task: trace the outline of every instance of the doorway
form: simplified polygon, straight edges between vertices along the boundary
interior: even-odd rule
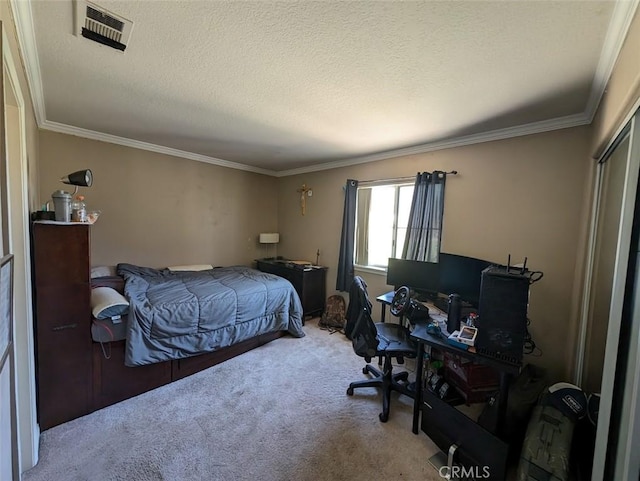
[[[29,190],[26,136],[25,104],[17,74],[19,65],[13,57],[4,27],[0,22],[2,59],[1,79],[2,93],[2,117],[0,135],[0,161],[2,168],[0,191],[2,195],[2,254],[10,253],[13,257],[13,288],[12,292],[13,308],[13,350],[11,366],[13,371],[14,386],[8,390],[3,389],[0,404],[4,406],[13,404],[15,408],[10,411],[12,430],[10,449],[1,449],[3,466],[11,460],[11,470],[14,479],[19,479],[19,474],[37,464],[39,437],[35,399],[35,364],[34,351],[29,230]],[[6,452],[18,453],[9,458]]]

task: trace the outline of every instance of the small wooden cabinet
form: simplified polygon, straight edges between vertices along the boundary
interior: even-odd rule
[[[286,279],[291,282],[298,294],[302,303],[304,316],[320,315],[324,312],[326,297],[326,267],[318,266],[307,268],[289,262],[285,259],[279,259],[275,260],[257,260],[257,268],[261,271],[277,275]]]
[[[92,343],[90,335],[90,243],[89,224],[65,225],[34,223],[32,231],[33,242],[32,246],[35,317],[35,337],[36,345],[38,413],[40,426],[42,430],[91,412],[92,404],[91,382],[92,370]]]

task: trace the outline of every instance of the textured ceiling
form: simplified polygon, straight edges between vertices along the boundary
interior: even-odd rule
[[[135,22],[132,36],[125,54],[74,35],[73,5],[71,1],[31,1],[33,21],[47,121],[149,143],[274,171],[291,169],[585,113],[615,1],[520,1],[366,2],[96,1],[98,5]]]

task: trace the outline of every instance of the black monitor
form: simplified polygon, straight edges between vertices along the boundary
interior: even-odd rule
[[[446,295],[456,293],[460,295],[461,299],[475,307],[478,307],[480,292],[482,270],[494,264],[488,261],[459,255],[444,253],[440,253],[439,261],[440,267],[439,286],[438,291]]]
[[[406,286],[420,293],[427,294],[434,294],[438,292],[439,278],[439,264],[435,263],[393,258],[389,258],[387,273],[387,284],[395,287]]]

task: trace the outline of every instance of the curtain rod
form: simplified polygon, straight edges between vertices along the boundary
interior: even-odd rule
[[[358,181],[359,185],[364,184],[387,183],[392,183],[410,181],[415,181],[416,176],[406,176],[408,177],[403,177],[387,179],[370,180]],[[454,170],[447,172],[444,174],[451,175],[457,175],[459,171]]]

